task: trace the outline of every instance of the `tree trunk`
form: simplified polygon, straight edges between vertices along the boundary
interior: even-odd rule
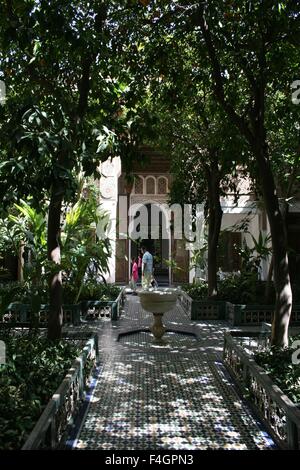
[[[47,245],[48,251],[48,259],[59,266],[61,260],[61,251],[60,234],[61,230],[60,223],[62,205],[66,188],[64,182],[57,180],[52,186],[48,217]],[[92,65],[95,61],[99,51],[96,47],[95,50],[89,51],[81,57],[81,76],[78,83],[79,97],[76,112],[70,116],[72,122],[70,136],[73,149],[78,149],[80,145],[80,140],[78,136],[78,131],[86,113],[88,105],[88,98],[90,90],[90,78]],[[50,298],[50,308],[48,326],[48,339],[60,339],[63,321],[62,298],[62,274],[59,268],[55,273],[51,274],[49,282]],[[102,29],[107,16],[107,7],[101,4],[100,8],[95,18],[95,24],[98,31]],[[58,156],[58,162],[60,167],[71,170],[74,164],[69,158],[70,154],[62,152]]]
[[[292,305],[292,294],[289,271],[287,248],[287,239],[285,223],[279,204],[274,181],[273,174],[271,169],[266,147],[262,142],[260,146],[258,137],[257,142],[256,159],[258,164],[264,200],[270,226],[272,241],[274,279],[276,295],[275,312],[272,327],[272,345],[281,346],[288,346],[288,329]]]
[[[292,295],[289,272],[287,249],[287,239],[284,221],[280,209],[266,143],[265,116],[265,99],[267,70],[265,37],[261,37],[261,47],[258,53],[259,75],[255,75],[248,66],[243,65],[243,69],[253,93],[247,112],[249,120],[245,119],[245,115],[240,115],[226,96],[224,86],[224,78],[211,33],[207,22],[203,4],[199,9],[199,23],[211,62],[214,81],[213,87],[216,98],[228,116],[246,139],[255,156],[259,171],[259,176],[262,188],[265,206],[270,226],[273,251],[274,275],[276,294],[275,312],[272,329],[272,345],[286,346],[288,342],[288,328],[292,304]]]
[[[53,184],[49,206],[48,219],[47,244],[48,252],[48,259],[54,263],[59,265],[61,261],[60,230],[61,231],[60,221],[63,198],[63,188],[58,184]],[[58,270],[50,275],[49,284],[50,306],[48,325],[48,338],[52,340],[56,340],[61,338],[61,333],[63,321],[62,298],[62,275],[59,267]]]
[[[266,284],[265,293],[264,298],[265,296],[265,302],[266,304],[270,304],[272,302],[271,297],[272,288],[273,284],[272,282],[273,274],[273,255],[272,255],[269,268],[268,273]]]
[[[270,304],[272,302],[271,298],[272,290],[271,290],[273,285],[272,281],[273,275],[273,263],[274,265],[273,254],[272,256],[268,272],[268,274],[265,292],[265,298],[266,304]],[[282,217],[286,233],[286,237],[287,235],[288,225],[287,220],[287,216],[289,211],[289,207],[287,202],[285,202],[285,203],[282,210],[281,209]],[[287,198],[289,194],[289,191],[285,197]]]
[[[219,179],[217,173],[217,164],[215,168],[208,173],[208,196],[209,216],[208,239],[208,296],[211,300],[217,296],[217,252],[220,232],[223,212],[222,211],[220,201],[220,196]]]

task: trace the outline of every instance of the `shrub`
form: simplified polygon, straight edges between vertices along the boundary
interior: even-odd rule
[[[221,300],[230,302],[236,304],[265,304],[265,295],[266,283],[267,282],[255,279],[252,275],[242,274],[242,275],[233,273],[224,279],[218,282],[218,294],[215,300]],[[201,283],[183,285],[182,288],[193,300],[206,300],[208,296],[208,288],[206,282],[202,281]],[[271,302],[275,303],[275,293],[274,286],[271,284]]]
[[[97,284],[93,282],[88,282],[83,285],[81,292],[79,300],[91,300],[106,301],[110,301],[115,300],[118,296],[120,292],[120,288],[114,285],[110,284],[99,283]]]
[[[0,286],[0,314],[4,314],[5,310],[6,310],[10,303],[16,303],[31,304],[38,299],[40,304],[44,304],[48,303],[48,295],[47,288],[41,285],[37,286],[31,286],[26,282],[23,283],[19,282],[12,282]]]
[[[236,304],[265,304],[265,296],[266,282],[257,279],[250,275],[241,275],[233,274],[218,282],[218,299],[230,302]],[[271,287],[271,302],[275,303],[275,293],[273,285]]]
[[[78,348],[74,344],[65,341],[53,342],[31,333],[18,337],[14,337],[1,331],[0,337],[6,344],[7,363],[0,366],[0,450],[19,449],[23,444],[33,428],[47,403],[59,385],[68,369],[79,352]]]
[[[293,402],[298,403],[300,402],[300,364],[296,365],[292,363],[292,355],[295,350],[291,348],[287,348],[271,347],[269,350],[257,353],[255,356],[256,361],[266,372],[279,387]],[[292,342],[300,338],[300,334],[296,337],[291,338]]]
[[[78,293],[78,288],[73,284],[70,282],[66,282],[64,283],[63,284],[63,303],[66,304],[75,304],[76,302],[77,297]]]
[[[199,282],[201,283],[193,284],[186,284],[182,286],[182,288],[192,299],[197,300],[203,300],[207,299],[208,294],[208,290],[207,283],[203,282]]]

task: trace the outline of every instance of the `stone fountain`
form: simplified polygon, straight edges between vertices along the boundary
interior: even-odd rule
[[[154,322],[150,329],[154,336],[156,340],[160,340],[164,334],[166,330],[162,322],[162,320],[164,313],[171,310],[175,307],[179,293],[179,290],[174,288],[156,288],[154,289],[150,288],[138,292],[138,294],[142,308],[147,311],[152,313],[154,317]]]

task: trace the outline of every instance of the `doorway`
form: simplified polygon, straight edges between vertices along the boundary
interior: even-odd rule
[[[170,284],[170,268],[169,264],[170,254],[170,239],[165,237],[164,235],[163,227],[166,227],[166,214],[161,210],[159,210],[159,205],[152,203],[145,204],[147,211],[147,222],[146,227],[143,227],[143,235],[147,234],[149,236],[142,238],[142,237],[136,240],[131,240],[130,245],[130,256],[129,263],[131,269],[131,261],[132,257],[137,258],[138,255],[142,246],[146,247],[153,257],[154,273],[155,278],[160,286],[166,286]],[[138,221],[140,214],[138,209],[133,217],[137,222],[135,228],[137,233],[142,230]],[[151,224],[152,209],[158,211],[158,220],[156,225]]]

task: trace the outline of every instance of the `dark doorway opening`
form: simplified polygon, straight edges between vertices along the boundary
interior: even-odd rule
[[[137,258],[141,248],[144,245],[153,256],[154,260],[154,276],[160,286],[169,285],[169,256],[170,240],[166,238],[163,228],[166,226],[165,215],[162,211],[159,211],[158,222],[156,226],[151,225],[151,212],[154,205],[157,212],[158,208],[155,204],[146,204],[148,220],[146,229],[144,226],[144,233],[148,234],[148,238],[139,238],[141,239],[131,241],[131,258],[133,257]],[[140,214],[138,210],[133,219],[137,219]],[[139,231],[139,223],[137,226],[137,231]],[[153,234],[157,235],[156,237],[152,237]]]

